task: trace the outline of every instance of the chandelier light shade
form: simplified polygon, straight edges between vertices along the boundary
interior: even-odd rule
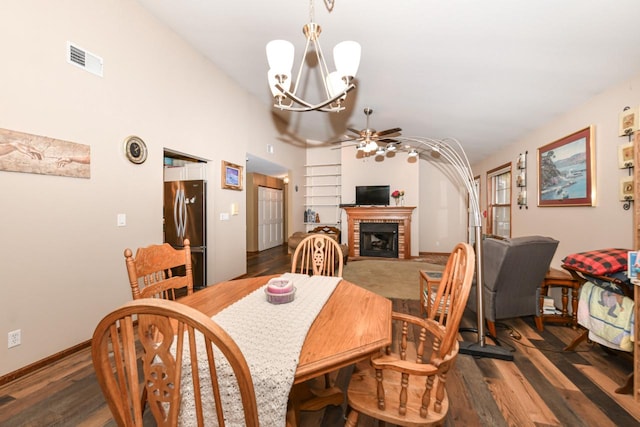
[[[266,46],[267,59],[270,68],[268,72],[268,81],[274,100],[274,107],[283,110],[304,112],[309,111],[338,112],[344,110],[343,101],[347,98],[347,93],[356,88],[352,81],[355,77],[359,66],[361,54],[361,46],[356,41],[344,41],[336,45],[333,50],[334,62],[337,70],[330,72],[320,45],[319,38],[321,31],[321,27],[313,21],[313,0],[310,0],[310,22],[303,26],[303,30],[306,40],[305,48],[296,77],[295,84],[292,83],[292,72],[295,53],[294,45],[290,41],[280,40],[272,40]],[[305,58],[312,45],[318,61],[318,66],[322,79],[325,99],[314,104],[299,97],[296,93],[300,87],[300,81],[305,64]]]

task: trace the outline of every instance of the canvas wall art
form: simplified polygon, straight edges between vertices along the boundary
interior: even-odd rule
[[[63,176],[81,178],[90,178],[90,146],[62,140],[4,129],[0,129],[0,170],[18,172]]]

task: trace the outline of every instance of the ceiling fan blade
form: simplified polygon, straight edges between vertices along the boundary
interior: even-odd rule
[[[345,135],[346,138],[344,138],[332,141],[328,141],[328,143],[333,144],[340,144],[346,142],[359,140],[361,138],[359,137]]]
[[[348,128],[346,129],[358,135],[361,135],[362,134],[361,130],[359,130],[352,128]]]
[[[401,142],[395,139],[389,138],[382,138],[377,141],[389,144],[391,143],[395,144],[399,144]]]
[[[393,134],[401,132],[402,129],[400,128],[392,128],[390,129],[389,129],[377,132],[377,136],[381,136]]]

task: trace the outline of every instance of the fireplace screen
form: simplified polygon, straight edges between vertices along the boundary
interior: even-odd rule
[[[384,257],[389,258],[398,258],[398,223],[368,223],[360,222],[360,233],[359,252],[360,256]]]

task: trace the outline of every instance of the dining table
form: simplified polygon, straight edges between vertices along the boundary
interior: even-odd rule
[[[391,318],[392,306],[390,300],[348,281],[341,279],[318,313],[307,333],[301,348],[295,372],[290,400],[295,407],[289,419],[294,424],[300,410],[316,410],[329,404],[340,404],[343,400],[342,391],[335,388],[312,390],[305,384],[308,380],[319,377],[368,358],[392,343]],[[212,317],[267,284],[270,279],[279,277],[281,275],[270,275],[224,281],[206,287],[180,299],[181,303],[188,305]],[[258,332],[261,325],[256,325]]]

